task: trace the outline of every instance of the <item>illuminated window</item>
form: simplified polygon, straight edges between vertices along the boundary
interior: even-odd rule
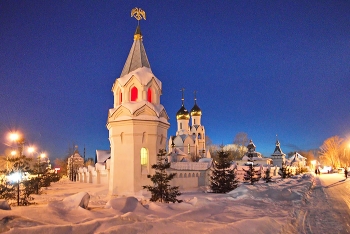
[[[122,102],[122,93],[120,91],[120,105]]]
[[[147,94],[147,98],[148,102],[152,102],[152,92],[150,88],[148,88]]]
[[[135,87],[134,86],[131,90],[131,101],[137,101],[138,95],[138,89]]]
[[[190,144],[188,144],[188,153],[190,153]]]
[[[148,163],[148,152],[146,148],[141,148],[141,164],[142,166],[146,166]]]

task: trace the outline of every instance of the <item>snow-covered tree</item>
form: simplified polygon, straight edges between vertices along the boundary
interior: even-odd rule
[[[267,183],[272,182],[271,171],[272,170],[268,167],[264,173],[263,180]]]
[[[222,146],[219,152],[218,150],[218,154],[217,158],[218,159],[213,161],[213,166],[212,175],[210,176],[211,188],[214,193],[226,193],[231,191],[237,188],[238,186],[238,181],[236,175],[236,168],[233,168],[228,158],[229,154],[225,151],[224,151]]]
[[[255,182],[259,181],[261,177],[261,173],[260,170],[256,170],[254,167],[258,165],[256,164],[254,164],[253,157],[253,155],[248,153],[248,163],[247,161],[246,166],[248,166],[248,169],[243,169],[245,172],[244,176],[244,180],[248,182],[253,185]]]
[[[288,166],[287,167],[285,163],[282,163],[282,167],[280,169],[278,173],[283,179],[286,178],[290,177],[291,175],[290,168]]]
[[[152,185],[143,186],[143,189],[146,189],[151,192],[152,195],[150,201],[158,201],[167,203],[171,202],[175,203],[176,202],[181,202],[183,201],[176,198],[181,194],[178,189],[180,187],[176,186],[170,187],[169,182],[175,177],[176,173],[166,173],[166,169],[170,168],[170,164],[165,159],[166,152],[165,149],[160,149],[157,155],[157,163],[152,165],[152,168],[156,170],[154,175],[148,175],[148,179],[149,177],[153,183],[153,187]]]

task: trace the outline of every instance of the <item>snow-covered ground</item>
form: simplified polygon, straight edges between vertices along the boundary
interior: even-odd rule
[[[304,175],[282,180],[274,177],[275,182],[266,184],[262,181],[254,185],[241,184],[239,188],[227,194],[216,194],[204,192],[205,188],[194,191],[180,191],[184,193],[179,197],[185,202],[172,204],[153,203],[148,201],[149,194],[140,194],[135,197],[120,197],[110,198],[107,194],[107,187],[102,185],[95,185],[62,180],[43,191],[42,195],[35,196],[35,201],[39,204],[26,207],[12,207],[12,210],[0,210],[0,232],[11,233],[121,233],[251,233],[289,233],[298,214],[298,210],[302,207],[307,193],[311,188],[314,178],[312,174],[304,174]],[[80,192],[86,192],[90,195],[89,208],[85,209],[73,204],[75,199],[67,197]]]

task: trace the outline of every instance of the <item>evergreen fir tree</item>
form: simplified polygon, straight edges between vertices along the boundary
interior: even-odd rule
[[[245,169],[242,170],[245,171],[244,180],[250,182],[251,186],[252,185],[256,182],[260,180],[261,176],[261,174],[260,170],[255,170],[255,168],[254,167],[258,165],[256,164],[254,164],[253,158],[253,154],[249,153],[248,154],[248,161],[246,165],[246,166],[250,167],[247,170]]]
[[[231,168],[231,164],[228,158],[229,154],[229,153],[224,151],[222,146],[219,152],[218,150],[217,156],[217,160],[213,160],[213,166],[212,175],[210,176],[211,188],[214,193],[226,193],[231,191],[237,188],[238,186],[238,181],[236,175],[236,170],[235,168]]]
[[[157,155],[157,163],[152,165],[152,168],[156,170],[154,175],[148,175],[148,179],[149,177],[153,183],[153,186],[149,185],[147,186],[143,186],[143,189],[146,189],[151,192],[152,195],[150,201],[156,202],[157,201],[168,203],[171,202],[175,203],[176,202],[182,202],[182,200],[177,200],[177,196],[181,195],[178,189],[180,187],[176,186],[172,187],[169,185],[169,181],[170,181],[175,177],[176,173],[167,173],[166,170],[170,168],[170,164],[165,159],[166,152],[165,149],[160,149]]]
[[[31,159],[26,157],[25,155],[21,155],[21,156],[9,159],[9,162],[11,162],[12,166],[10,170],[6,172],[7,179],[1,183],[1,189],[4,194],[3,198],[7,200],[11,204],[15,204],[25,206],[30,204],[33,199],[30,195],[36,192],[35,191],[37,182],[36,178],[28,178],[25,176],[33,172],[30,167],[30,163]],[[15,174],[13,173],[19,173],[20,180],[16,181],[9,181],[8,178]]]
[[[283,161],[282,166],[280,169],[278,173],[283,179],[286,178],[290,177],[291,173],[290,174],[289,166],[288,168],[284,162]]]
[[[272,170],[268,167],[265,172],[265,174],[263,178],[266,183],[272,182],[271,171]]]

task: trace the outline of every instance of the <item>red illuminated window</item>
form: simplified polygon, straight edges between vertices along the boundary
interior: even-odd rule
[[[150,88],[148,88],[147,97],[148,102],[152,102],[152,92]]]
[[[138,97],[138,91],[136,87],[133,87],[131,90],[131,101],[136,101]]]
[[[120,103],[122,103],[122,93],[120,93]]]

